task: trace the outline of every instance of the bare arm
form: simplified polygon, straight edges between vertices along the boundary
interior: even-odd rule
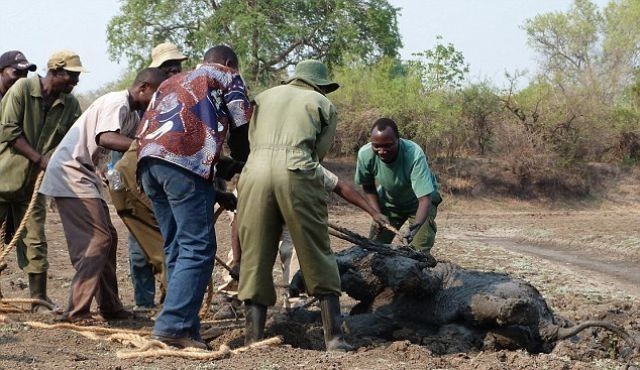
[[[374,184],[364,184],[363,183],[362,188],[365,194],[366,199],[373,208],[375,210],[379,213],[380,209],[377,191]]]
[[[429,208],[431,204],[431,199],[429,195],[418,198],[419,203],[415,218],[414,225],[423,225],[426,220],[429,212]]]
[[[354,188],[347,183],[339,180],[334,190],[334,192],[350,203],[360,208],[366,212],[370,215],[375,218],[379,212],[371,206],[371,204]]]
[[[32,162],[39,165],[42,170],[46,169],[48,162],[49,157],[40,153],[32,147],[26,139],[21,135],[13,141],[10,145],[19,153],[27,158]]]
[[[102,133],[98,136],[97,141],[98,145],[107,149],[114,150],[120,152],[126,152],[131,145],[134,140],[128,137],[117,132],[110,131]]]

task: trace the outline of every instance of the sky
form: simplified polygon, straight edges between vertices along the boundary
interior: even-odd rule
[[[473,80],[490,79],[500,86],[506,83],[504,71],[528,70],[531,74],[536,71],[536,55],[527,45],[526,33],[521,28],[525,21],[538,14],[553,11],[566,11],[571,6],[572,0],[388,0],[393,6],[400,7],[399,28],[403,43],[401,54],[402,59],[410,59],[414,53],[430,49],[436,44],[436,36],[441,34],[443,43],[452,43],[457,50],[461,51],[470,67],[469,79]],[[119,9],[119,0],[27,0],[26,4],[20,1],[4,1],[0,15],[0,52],[17,49],[22,51],[31,62],[38,65],[38,73],[44,73],[49,55],[57,49],[70,49],[78,53],[84,65],[90,73],[82,74],[76,92],[88,92],[118,78],[126,67],[123,61],[119,64],[108,59],[106,40],[106,25]],[[594,0],[601,9],[609,0]]]

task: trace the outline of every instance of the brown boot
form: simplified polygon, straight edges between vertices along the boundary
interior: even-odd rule
[[[61,313],[59,306],[55,305],[52,300],[48,297],[46,293],[47,289],[47,273],[28,273],[29,281],[29,286],[30,294],[31,298],[41,300],[50,303],[52,307],[49,307],[45,305],[34,303],[31,306],[31,312],[34,313],[38,312],[43,313],[49,312],[56,313]]]
[[[335,295],[324,295],[319,297],[321,310],[321,314],[324,332],[324,338],[327,351],[349,351],[354,350],[352,346],[345,342],[341,326],[341,315],[339,297]]]

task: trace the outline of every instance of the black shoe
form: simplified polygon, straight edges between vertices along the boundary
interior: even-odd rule
[[[341,317],[339,297],[335,295],[324,295],[319,297],[320,300],[321,314],[323,324],[325,345],[327,351],[350,351],[354,349],[352,346],[345,342],[341,326]]]
[[[245,345],[249,345],[255,342],[262,340],[264,336],[264,331],[266,319],[267,307],[263,305],[252,303],[249,301],[245,301],[245,314],[246,318],[245,327]]]
[[[172,337],[154,334],[149,337],[154,340],[157,340],[171,346],[182,349],[183,348],[193,348],[205,350],[210,350],[210,348],[206,342],[188,337]]]

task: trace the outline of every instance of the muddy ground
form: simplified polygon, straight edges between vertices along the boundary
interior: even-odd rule
[[[433,252],[438,259],[451,261],[468,268],[509,273],[526,280],[538,288],[555,312],[572,322],[608,319],[640,334],[640,209],[637,205],[595,201],[578,204],[553,205],[509,200],[447,198],[439,213],[437,242]],[[552,353],[533,355],[523,351],[480,352],[462,353],[456,350],[455,337],[433,338],[423,346],[404,341],[375,342],[352,353],[326,353],[321,351],[322,331],[319,322],[304,325],[287,321],[278,306],[270,310],[272,316],[266,335],[284,335],[285,345],[255,350],[214,362],[167,358],[120,360],[114,354],[126,348],[121,344],[92,340],[71,331],[34,329],[18,323],[22,320],[53,321],[50,315],[8,314],[14,323],[0,323],[0,369],[246,369],[403,369],[463,368],[468,369],[593,369],[640,368],[640,358],[629,353],[628,348],[616,338],[598,329],[585,331],[573,339],[560,342]],[[69,261],[61,225],[57,213],[50,213],[47,225],[50,253],[50,296],[58,303],[65,302],[73,270]],[[366,235],[369,221],[366,215],[336,199],[331,199],[330,220]],[[128,272],[125,227],[114,213],[112,217],[120,236],[118,258],[120,293],[124,303],[133,307],[132,289]],[[8,297],[28,297],[27,278],[16,266],[13,252],[8,260],[9,266],[0,277],[1,292]],[[226,342],[233,348],[242,345],[242,329],[229,331],[210,343],[215,348]],[[220,256],[225,257],[229,247],[227,220],[223,215],[217,227]],[[115,327],[151,328],[152,321],[144,317],[137,321],[111,324]],[[341,303],[345,312],[356,303],[344,296]],[[346,242],[332,238],[334,249],[346,248]],[[225,272],[216,266],[215,279],[221,281]],[[317,307],[311,307],[312,317],[317,317]],[[220,300],[215,298],[214,310]]]

